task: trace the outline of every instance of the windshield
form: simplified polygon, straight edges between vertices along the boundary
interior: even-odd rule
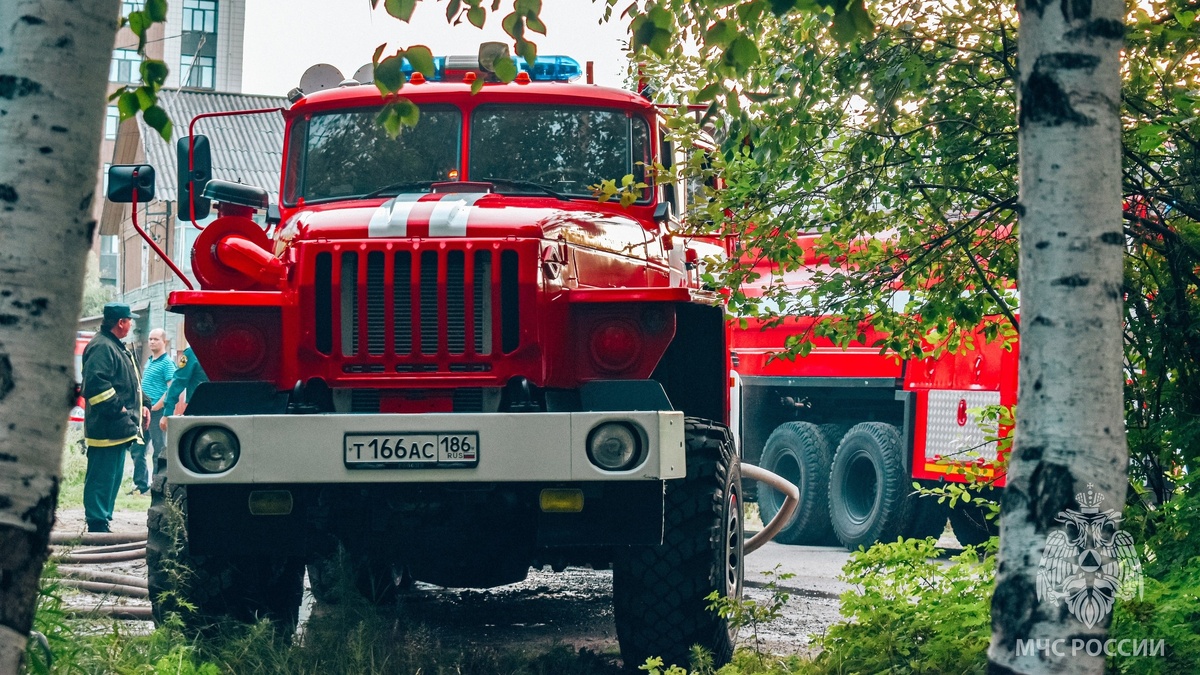
[[[452,106],[422,106],[418,123],[413,127],[402,127],[397,138],[390,138],[377,119],[379,108],[362,109],[313,115],[310,119],[298,121],[293,129],[290,157],[297,174],[294,181],[289,177],[289,188],[284,200],[294,204],[301,196],[307,203],[365,196],[389,186],[449,179],[450,171],[458,168],[461,133],[461,112]]]
[[[477,108],[472,117],[469,179],[476,180],[498,179],[536,183],[563,195],[591,197],[592,191],[589,186],[631,174],[643,181],[645,163],[649,163],[649,131],[645,120],[621,110],[601,109],[573,106],[485,105]],[[498,191],[508,191],[515,187],[497,185]]]

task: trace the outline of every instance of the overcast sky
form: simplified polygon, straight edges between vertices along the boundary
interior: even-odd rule
[[[284,4],[274,0],[248,0],[245,29],[243,79],[244,93],[282,95],[297,85],[307,67],[321,62],[336,66],[349,78],[362,64],[369,63],[374,50],[381,44],[388,44],[388,52],[418,44],[428,46],[435,55],[476,54],[480,42],[495,41],[512,42],[500,28],[500,19],[511,2],[505,0],[500,14],[490,15],[483,31],[465,22],[453,28],[445,21],[446,2],[420,1],[411,23],[406,24],[385,14],[381,0],[377,11],[371,11],[369,0],[290,0]],[[582,65],[593,60],[597,84],[621,87],[627,66],[622,47],[627,35],[625,23],[618,19],[598,25],[605,3],[588,0],[546,0],[541,16],[547,27],[547,36],[531,35],[543,55],[570,55]]]

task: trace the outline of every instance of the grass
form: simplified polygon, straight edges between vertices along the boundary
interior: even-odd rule
[[[87,459],[85,453],[81,452],[80,433],[73,430],[68,433],[62,456],[62,476],[58,504],[58,509],[71,508],[83,508],[83,489],[87,466]],[[127,452],[124,467],[124,476],[116,502],[115,511],[145,511],[149,505],[149,496],[127,494],[133,489],[133,463]]]

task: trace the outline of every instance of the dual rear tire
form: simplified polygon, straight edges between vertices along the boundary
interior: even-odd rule
[[[912,481],[905,466],[906,447],[900,430],[893,425],[880,422],[864,422],[849,428],[840,424],[815,425],[804,422],[788,422],[777,427],[768,439],[761,460],[762,467],[783,477],[799,487],[800,502],[794,515],[775,538],[779,543],[819,545],[838,542],[850,550],[903,537],[939,536],[945,527],[947,514],[945,506],[930,498],[921,498],[913,494]],[[760,482],[758,491],[760,510],[764,522],[769,522],[781,509],[784,496]]]

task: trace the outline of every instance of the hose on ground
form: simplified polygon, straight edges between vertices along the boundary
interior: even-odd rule
[[[744,544],[744,554],[749,554],[760,548],[773,538],[787,523],[798,505],[799,495],[798,487],[784,478],[763,468],[743,463],[741,467],[742,476],[765,484],[779,491],[785,495],[785,500],[774,518]]]

